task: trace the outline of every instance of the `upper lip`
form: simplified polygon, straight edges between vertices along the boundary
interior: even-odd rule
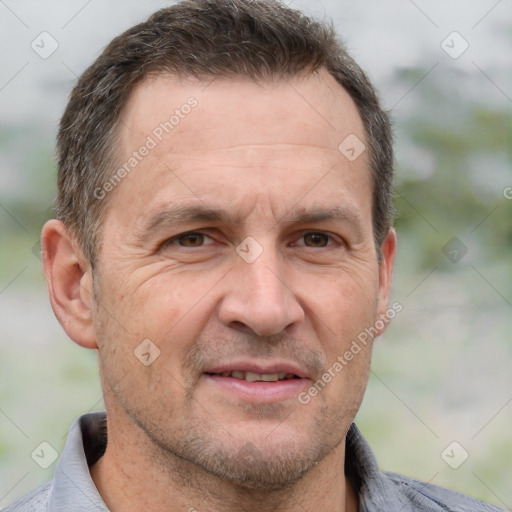
[[[225,372],[240,371],[251,372],[259,374],[291,373],[300,378],[308,378],[308,373],[306,370],[291,362],[283,361],[263,362],[247,361],[241,360],[232,362],[219,364],[206,369],[203,373],[214,373],[219,374]]]

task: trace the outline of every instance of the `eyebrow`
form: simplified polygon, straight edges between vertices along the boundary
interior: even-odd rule
[[[217,222],[228,221],[227,215],[223,210],[210,208],[204,206],[192,205],[180,205],[182,206],[167,207],[158,209],[144,221],[141,224],[136,230],[138,235],[143,238],[147,238],[153,232],[184,223],[205,222]]]
[[[281,222],[309,223],[334,220],[337,221],[347,221],[362,226],[362,221],[360,213],[354,208],[346,206],[341,207],[326,208],[316,207],[318,208],[304,209],[304,208],[293,210],[287,214]]]
[[[351,226],[357,236],[360,237],[364,234],[364,225],[362,216],[359,210],[354,207],[348,205],[344,205],[330,208],[316,207],[308,209],[301,208],[293,210],[286,215],[280,222],[303,224],[311,224],[330,221],[346,223]]]
[[[167,207],[157,210],[144,221],[137,230],[138,237],[145,239],[150,237],[152,233],[181,224],[200,222],[214,222],[234,225],[242,223],[242,217],[238,215],[233,215],[222,209],[212,208],[201,205],[181,205],[172,207]],[[301,208],[292,210],[274,224],[287,223],[306,224],[329,221],[340,221],[350,223],[357,233],[361,234],[363,230],[362,217],[357,209],[347,206],[341,206],[332,208],[314,207],[310,209]]]

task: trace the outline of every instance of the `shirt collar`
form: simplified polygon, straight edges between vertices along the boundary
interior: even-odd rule
[[[49,496],[48,507],[48,512],[69,512],[69,510],[84,510],[98,512],[109,512],[90,475],[88,463],[88,458],[92,461],[94,457],[98,458],[103,454],[106,443],[106,415],[103,411],[83,415],[75,420],[69,430],[66,443],[55,469],[54,482]],[[91,450],[96,446],[96,454]],[[85,457],[87,452],[90,457]]]
[[[355,424],[352,424],[347,434],[346,443],[345,470],[348,478],[354,486],[359,497],[359,512],[372,512],[386,510],[390,510],[390,504],[401,507],[395,509],[404,512],[408,512],[410,507],[404,508],[407,504],[402,502],[396,484],[379,469],[377,461],[370,446]]]

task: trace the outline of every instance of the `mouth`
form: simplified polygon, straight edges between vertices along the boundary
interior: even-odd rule
[[[203,374],[203,380],[216,395],[223,399],[230,396],[244,402],[255,403],[273,403],[297,397],[300,392],[305,390],[312,382],[306,375],[305,371],[291,364],[281,364],[267,365],[248,362],[241,362],[207,369]]]
[[[217,375],[223,377],[231,378],[241,380],[248,382],[274,382],[301,378],[292,373],[281,372],[275,373],[257,373],[249,371],[244,371],[234,370],[232,371],[225,371],[220,373],[206,372],[206,375],[214,376]]]

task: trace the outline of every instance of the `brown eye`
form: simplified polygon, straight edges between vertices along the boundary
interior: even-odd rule
[[[309,233],[304,235],[304,245],[311,247],[324,247],[329,245],[330,238],[328,235],[321,233]]]
[[[205,237],[202,233],[189,233],[187,234],[181,235],[176,239],[179,245],[187,247],[198,247],[203,245]]]

